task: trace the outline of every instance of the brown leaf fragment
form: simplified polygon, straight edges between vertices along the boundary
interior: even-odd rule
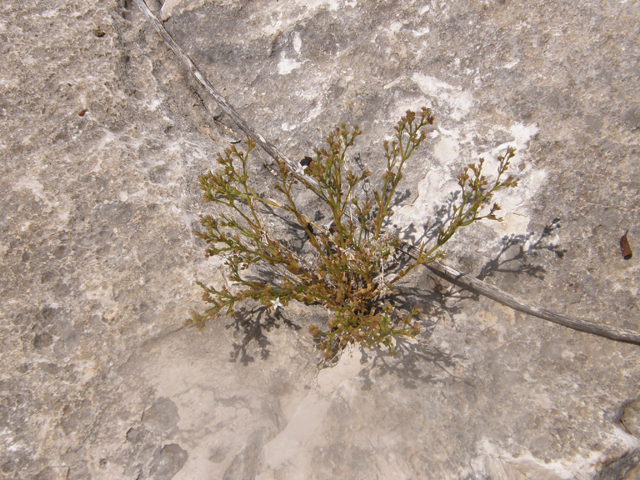
[[[623,257],[626,261],[632,258],[632,252],[627,238],[628,230],[622,237],[620,240],[620,245]]]

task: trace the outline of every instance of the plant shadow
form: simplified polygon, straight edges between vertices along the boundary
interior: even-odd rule
[[[381,374],[397,374],[408,388],[415,388],[418,382],[435,382],[433,376],[421,374],[418,363],[428,361],[442,368],[454,367],[455,357],[442,352],[428,342],[436,326],[444,316],[451,316],[459,313],[461,309],[457,304],[459,300],[473,297],[468,292],[451,290],[444,286],[437,277],[421,275],[420,286],[399,286],[394,294],[389,297],[398,313],[405,313],[416,307],[423,311],[420,315],[421,333],[418,341],[395,337],[396,351],[394,356],[390,356],[388,351],[380,348],[369,350],[369,356],[373,356],[372,368],[376,366]],[[258,360],[270,359],[272,343],[269,339],[269,333],[284,326],[294,331],[300,331],[303,327],[301,319],[292,320],[285,309],[274,309],[248,301],[233,314],[231,323],[227,324],[225,328],[234,330],[235,341],[229,354],[229,360],[246,366]],[[324,362],[324,366],[331,366],[334,362]],[[323,319],[318,317],[317,322],[321,323]]]
[[[447,368],[455,366],[456,357],[439,350],[428,341],[439,320],[445,316],[451,317],[459,312],[458,301],[465,298],[478,299],[478,294],[467,290],[453,289],[440,283],[439,279],[422,270],[418,277],[399,287],[389,298],[395,310],[401,314],[411,311],[415,307],[422,309],[421,320],[422,332],[417,341],[395,336],[396,346],[395,356],[391,356],[386,349],[369,349],[366,357],[372,359],[371,368],[376,368],[377,375],[396,374],[408,388],[415,388],[420,381],[427,383],[437,381],[435,376],[420,369],[420,365],[428,362],[449,373]],[[302,330],[301,322],[292,321],[286,311],[256,304],[245,306],[234,314],[233,322],[226,326],[234,329],[236,340],[230,353],[230,361],[247,365],[258,360],[267,360],[271,354],[268,333],[283,326],[295,330]],[[523,235],[503,236],[499,252],[482,267],[477,278],[481,280],[499,274],[528,275],[543,280],[545,271],[543,267],[532,263],[532,259],[544,252],[551,252],[561,259],[567,251],[559,247],[552,238],[556,230],[560,228],[560,219],[556,218],[546,226],[539,235],[534,232]],[[421,241],[432,241],[438,236],[438,230],[450,221],[453,208],[460,192],[453,192],[438,210],[433,220],[417,229],[412,225],[402,233],[403,239],[415,244]],[[284,226],[293,231],[293,242],[300,247],[305,244],[306,234],[299,225],[276,212],[270,211]],[[248,274],[260,282],[271,283],[274,279],[274,272],[258,269]],[[409,260],[400,255],[397,266],[401,267]],[[427,285],[423,279],[429,279],[433,284]],[[334,361],[329,361],[324,364],[329,367]]]
[[[446,199],[443,205],[438,208],[432,220],[429,221],[418,228],[413,222],[401,232],[401,239],[414,245],[418,245],[423,242],[427,244],[430,242],[435,241],[438,236],[440,228],[444,229],[447,224],[453,219],[453,208],[460,195],[460,191],[453,191]]]
[[[551,221],[538,236],[534,231],[523,235],[513,234],[502,238],[500,251],[483,266],[477,278],[481,280],[494,276],[499,273],[509,273],[517,276],[522,274],[544,280],[545,269],[540,265],[535,265],[530,261],[546,251],[554,253],[558,259],[562,259],[567,251],[553,242],[551,238],[555,231],[561,227],[559,217]]]
[[[417,389],[422,384],[443,383],[442,375],[437,375],[429,366],[434,366],[446,373],[447,377],[472,385],[471,380],[454,375],[450,370],[455,368],[457,360],[463,359],[460,355],[446,353],[424,339],[409,341],[404,338],[396,338],[395,354],[390,355],[388,351],[378,348],[367,350],[363,348],[361,362],[369,365],[358,374],[363,380],[363,390],[369,390],[373,383],[371,376],[381,377],[393,375],[401,381],[404,388],[411,389]]]
[[[267,307],[260,305],[251,307],[244,306],[233,314],[233,322],[227,325],[227,329],[233,328],[238,341],[234,342],[230,357],[230,362],[238,362],[246,366],[256,360],[255,354],[262,360],[270,358],[270,342],[266,334],[274,329],[278,329],[283,325],[295,331],[300,330],[300,326],[295,324],[283,316],[280,309],[274,311]]]
[[[445,317],[452,317],[463,309],[457,303],[464,298],[473,298],[473,294],[465,291],[452,290],[444,286],[437,277],[433,277],[422,274],[421,279],[421,288],[401,286],[392,298],[396,309],[401,312],[409,311],[414,307],[421,308],[421,334],[415,338],[394,336],[395,344],[393,354],[384,348],[361,349],[363,354],[361,362],[370,365],[360,373],[364,380],[364,389],[370,388],[371,382],[370,376],[375,369],[375,376],[394,375],[401,380],[404,387],[412,389],[418,388],[419,384],[430,384],[441,382],[441,378],[433,373],[433,369],[425,368],[426,364],[432,365],[445,372],[450,377],[470,384],[469,380],[455,375],[448,370],[455,367],[456,361],[460,359],[460,355],[446,353],[429,341],[438,323]]]

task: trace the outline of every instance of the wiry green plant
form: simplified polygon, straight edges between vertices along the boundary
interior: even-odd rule
[[[294,300],[307,304],[324,306],[332,313],[327,331],[314,326],[309,329],[327,356],[332,356],[353,341],[368,346],[386,346],[393,352],[393,335],[416,336],[420,331],[417,319],[419,308],[400,314],[392,302],[393,287],[412,270],[443,256],[442,246],[461,228],[483,219],[498,220],[496,213],[500,207],[491,203],[494,193],[503,188],[515,187],[518,183],[512,176],[502,179],[515,153],[512,147],[500,158],[496,179],[491,184],[482,172],[484,160],[468,165],[458,177],[461,193],[451,215],[434,240],[409,247],[402,242],[397,233],[385,230],[406,162],[426,138],[425,127],[432,124],[434,119],[429,109],[423,108],[419,116],[409,110],[395,128],[395,141],[384,143],[386,166],[379,188],[361,200],[359,184],[371,175],[369,169],[356,174],[346,167],[347,152],[361,133],[356,125],[351,131],[343,124],[328,135],[326,148],[314,149],[315,158],[309,159],[293,173],[283,161],[277,161],[277,180],[274,187],[279,193],[280,201],[260,194],[250,185],[246,162],[255,143],[248,139],[246,153],[231,146],[216,158],[220,168],[199,177],[205,200],[226,207],[229,213],[203,216],[200,221],[207,231],[198,235],[208,243],[206,256],[222,256],[230,272],[228,277],[235,285],[231,290],[225,287],[219,289],[200,283],[204,291],[204,300],[212,305],[202,314],[194,313],[190,322],[200,327],[222,314],[231,314],[237,302],[252,299],[267,307],[277,309]],[[287,246],[268,228],[264,219],[265,213],[276,210],[293,220],[304,230],[313,251],[313,261]],[[322,227],[312,221],[296,204],[296,190],[300,185],[316,194],[325,206],[332,221],[329,227]],[[266,266],[276,274],[271,282],[242,273],[254,265]]]

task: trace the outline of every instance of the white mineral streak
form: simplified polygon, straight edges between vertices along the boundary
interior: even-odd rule
[[[293,43],[293,47],[296,52],[296,53],[300,54],[301,50],[302,44],[301,38],[299,32],[295,32],[294,35]]]
[[[33,178],[23,178],[16,182],[12,188],[13,191],[23,190],[27,190],[34,196],[51,208],[52,204],[43,192],[44,187],[39,181]]]
[[[471,461],[472,470],[461,472],[462,476],[470,474],[487,476],[495,480],[510,480],[514,478],[525,478],[531,480],[588,480],[593,478],[594,469],[609,460],[607,451],[597,452],[592,452],[586,457],[575,455],[566,459],[553,461],[544,461],[535,457],[528,450],[515,457],[513,455],[497,446],[485,437],[479,443],[480,454]],[[630,448],[637,448],[640,444],[637,439],[616,428],[616,432],[612,433],[613,437],[619,438],[619,442]],[[624,433],[625,439],[620,433]]]
[[[318,102],[314,108],[310,110],[309,114],[307,115],[303,121],[303,123],[307,123],[311,121],[317,117],[323,112],[324,108],[324,103],[322,102]]]
[[[107,145],[113,144],[116,139],[116,136],[110,132],[105,130],[102,137],[95,147],[92,147],[87,153],[87,157],[86,157],[88,161],[95,161],[95,165],[92,167],[91,172],[94,173],[98,173],[102,170],[103,154]]]
[[[431,98],[435,98],[447,104],[452,110],[450,117],[454,120],[460,120],[468,113],[473,105],[473,99],[471,94],[449,84],[434,77],[418,73],[414,73],[412,79],[415,83],[426,96]]]
[[[280,60],[278,64],[278,71],[280,75],[286,75],[290,73],[295,69],[299,68],[302,64],[294,59],[286,58],[286,52],[282,51],[280,56]]]
[[[310,10],[312,10],[320,7],[327,6],[330,10],[334,11],[338,9],[341,2],[334,0],[294,0],[297,5],[303,6]]]
[[[161,11],[161,17],[163,21],[165,21],[169,18],[170,18],[175,7],[179,5],[183,0],[166,0],[163,5]]]
[[[89,288],[85,287],[84,294],[86,299],[100,302],[103,305],[109,306],[113,304],[113,286],[111,285],[105,286],[99,285],[97,286],[93,285]]]
[[[161,17],[162,21],[165,21],[175,14],[178,15],[186,11],[192,11],[206,4],[210,0],[166,0],[163,5],[161,11]]]

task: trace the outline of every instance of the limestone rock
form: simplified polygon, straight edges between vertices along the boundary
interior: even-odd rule
[[[244,138],[189,76],[130,0],[73,0],[62,2],[26,0],[0,2],[0,271],[0,439],[0,473],[8,479],[374,479],[637,479],[640,456],[637,410],[640,357],[638,347],[590,336],[545,323],[419,274],[411,278],[411,300],[426,306],[424,335],[394,359],[383,352],[352,350],[332,369],[317,371],[318,355],[306,330],[310,323],[327,319],[321,309],[295,305],[277,314],[247,306],[235,316],[210,324],[202,333],[181,326],[191,310],[204,308],[195,281],[222,282],[222,264],[203,255],[204,246],[195,236],[199,214],[209,211],[200,197],[196,178],[214,165],[215,153]],[[623,232],[637,251],[640,187],[638,108],[639,6],[637,2],[453,1],[366,2],[361,0],[220,1],[184,0],[150,3],[166,27],[214,85],[261,134],[294,159],[305,157],[337,123],[358,124],[363,131],[354,153],[375,175],[382,170],[382,143],[406,108],[432,107],[438,123],[412,165],[393,222],[415,239],[427,231],[453,191],[460,168],[483,154],[489,163],[509,145],[516,145],[521,188],[500,198],[505,221],[474,226],[450,244],[446,261],[532,303],[611,325],[640,330],[638,258],[624,261],[618,247]],[[270,182],[256,155],[252,173],[266,191]],[[314,198],[300,199],[313,210]]]

